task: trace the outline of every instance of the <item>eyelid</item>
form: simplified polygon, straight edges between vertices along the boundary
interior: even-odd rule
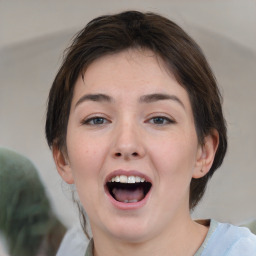
[[[80,121],[81,125],[89,125],[93,126],[93,125],[97,126],[97,124],[92,124],[90,124],[88,123],[94,119],[101,118],[105,120],[109,123],[111,123],[111,121],[109,117],[106,117],[106,115],[99,113],[95,114],[92,114],[88,116],[87,116]],[[99,125],[104,125],[105,123],[101,124],[98,124]]]
[[[159,117],[169,119],[171,121],[176,122],[176,119],[172,116],[169,114],[161,112],[155,112],[150,114],[149,114],[146,119],[148,120],[154,118]]]
[[[154,114],[150,114],[147,118],[145,122],[150,122],[152,119],[157,118],[162,118],[166,120],[168,122],[164,124],[156,124],[154,125],[159,125],[159,126],[163,125],[174,124],[178,122],[171,116],[167,114],[161,113],[152,113]]]

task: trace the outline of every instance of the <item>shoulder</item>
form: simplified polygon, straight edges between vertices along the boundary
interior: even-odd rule
[[[212,219],[213,225],[216,225],[215,231],[212,234],[207,245],[206,249],[202,255],[213,255],[214,251],[214,255],[225,256],[241,256],[239,255],[248,256],[256,256],[256,236],[250,232],[248,228],[242,227],[238,227],[230,224],[224,223],[219,223],[213,220]]]

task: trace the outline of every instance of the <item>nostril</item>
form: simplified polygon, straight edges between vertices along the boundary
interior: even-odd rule
[[[130,156],[135,157],[139,156],[140,155],[136,152],[130,153],[132,154],[127,154],[125,153],[123,154],[119,152],[117,152],[113,155],[116,157],[120,157],[124,156],[125,158]]]

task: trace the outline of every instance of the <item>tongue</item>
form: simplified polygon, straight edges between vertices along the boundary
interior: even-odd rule
[[[116,200],[122,202],[136,202],[142,200],[144,197],[143,189],[142,188],[138,188],[131,190],[126,189],[114,188],[112,192],[113,192],[114,195]]]

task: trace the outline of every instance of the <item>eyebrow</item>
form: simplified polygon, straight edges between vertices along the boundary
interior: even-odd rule
[[[173,95],[158,93],[154,93],[156,94],[152,94],[144,95],[139,98],[139,102],[142,103],[151,103],[164,100],[172,100],[177,102],[178,103],[185,109],[185,107],[183,103],[177,96]],[[86,101],[105,102],[106,102],[110,103],[114,101],[113,98],[105,94],[87,94],[83,96],[76,102],[75,108],[82,103]]]
[[[76,107],[82,103],[86,101],[104,102],[111,102],[113,101],[112,97],[109,96],[104,94],[87,94],[83,96],[77,101],[77,102],[75,106]]]
[[[154,94],[144,95],[140,97],[139,102],[144,103],[152,103],[157,101],[166,100],[172,100],[177,102],[178,103],[185,109],[185,107],[183,103],[177,96],[173,95],[158,93]]]

